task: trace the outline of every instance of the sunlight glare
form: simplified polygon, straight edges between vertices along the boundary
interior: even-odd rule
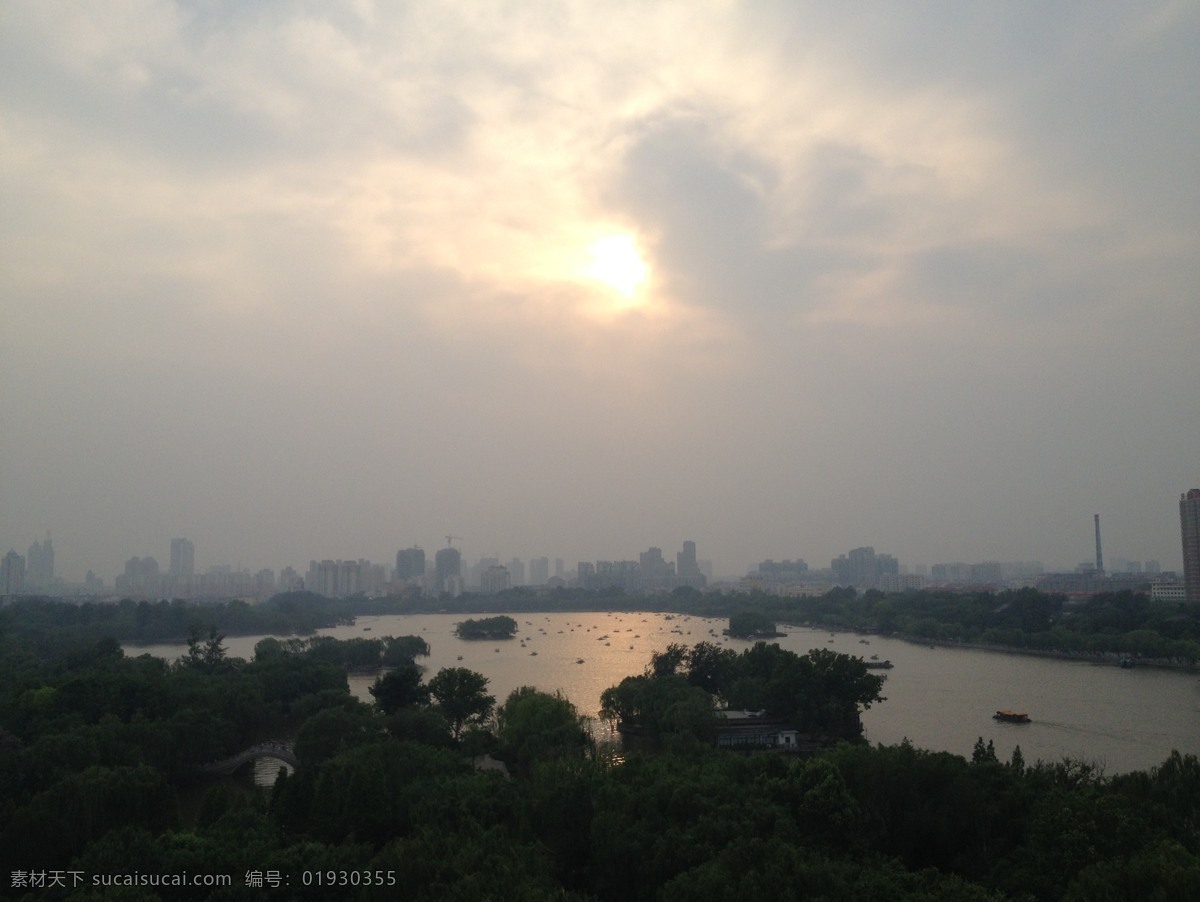
[[[587,276],[614,289],[627,299],[632,299],[648,275],[648,266],[639,253],[633,235],[623,234],[603,237],[593,242],[589,249],[592,261],[586,272]]]

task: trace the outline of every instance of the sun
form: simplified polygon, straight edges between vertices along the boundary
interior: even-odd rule
[[[629,301],[634,300],[640,288],[648,277],[649,268],[639,252],[634,237],[627,233],[599,238],[589,246],[591,262],[584,272],[588,277],[609,286]]]

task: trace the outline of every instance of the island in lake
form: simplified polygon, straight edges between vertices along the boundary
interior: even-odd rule
[[[497,616],[479,619],[469,619],[457,625],[456,634],[459,638],[469,640],[493,640],[513,638],[517,630],[517,623],[513,618],[506,616]]]

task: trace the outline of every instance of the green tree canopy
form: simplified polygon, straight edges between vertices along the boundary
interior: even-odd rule
[[[402,709],[427,704],[429,696],[429,688],[421,684],[421,672],[416,666],[408,666],[395,669],[379,677],[369,689],[377,707],[385,714],[394,714]]]
[[[592,744],[590,734],[586,727],[586,720],[561,693],[550,694],[525,686],[512,691],[505,703],[497,710],[497,734],[503,753],[508,761],[519,769],[527,771],[537,762],[567,757],[581,757]]]
[[[495,698],[486,692],[488,678],[468,668],[442,668],[428,684],[428,690],[437,707],[450,723],[455,740],[459,739],[465,726],[486,722],[495,708]]]

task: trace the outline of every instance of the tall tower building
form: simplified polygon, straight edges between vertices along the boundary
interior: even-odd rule
[[[28,550],[27,565],[25,576],[25,582],[28,587],[45,589],[50,587],[54,579],[54,551],[49,531],[48,530],[44,542],[34,542]]]
[[[396,555],[396,562],[395,579],[402,582],[419,581],[425,577],[426,561],[424,550],[416,546],[398,551]]]
[[[1181,534],[1185,591],[1187,601],[1200,603],[1200,489],[1195,488],[1180,496],[1180,512]]]
[[[14,550],[10,550],[0,562],[0,595],[9,595],[18,594],[24,590],[26,560]]]
[[[435,559],[436,590],[439,594],[443,592],[452,592],[456,583],[461,576],[461,554],[457,548],[448,547],[436,551]]]
[[[169,575],[174,576],[193,576],[195,571],[194,560],[194,545],[190,540],[183,538],[171,539],[170,548],[170,562]]]
[[[676,571],[678,576],[691,578],[697,576],[701,573],[696,556],[696,545],[694,541],[688,540],[683,542],[682,551],[676,554]]]

